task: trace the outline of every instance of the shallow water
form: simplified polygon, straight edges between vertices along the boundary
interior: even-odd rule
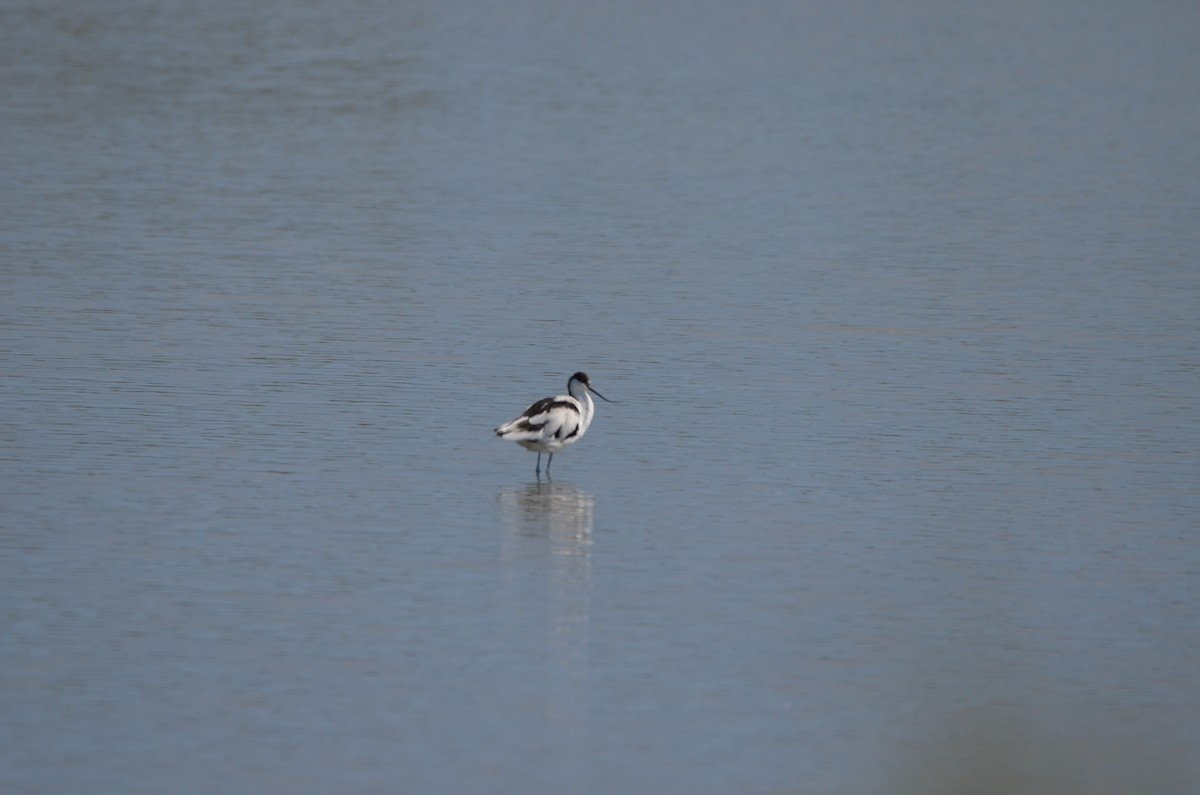
[[[281,5],[10,3],[0,10],[0,165],[0,665],[0,787],[6,792],[931,792],[982,783],[1009,791],[1195,792],[1200,708],[1200,465],[1200,244],[1198,20],[1188,5],[1142,8],[1062,2],[998,8],[884,4],[704,6],[617,4],[337,4],[306,1]],[[490,432],[581,368],[607,397],[586,439],[554,460],[554,482],[534,481],[534,457]]]

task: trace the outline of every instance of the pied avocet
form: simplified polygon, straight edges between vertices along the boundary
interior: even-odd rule
[[[517,443],[526,449],[539,453],[535,473],[540,476],[540,459],[543,452],[549,453],[546,473],[549,477],[553,455],[580,440],[585,434],[593,419],[595,408],[589,392],[611,403],[592,388],[589,376],[582,372],[576,372],[568,381],[568,394],[545,398],[532,404],[517,418],[496,428],[495,433],[502,438]]]

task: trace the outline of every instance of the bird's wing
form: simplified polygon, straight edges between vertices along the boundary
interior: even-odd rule
[[[573,402],[557,398],[545,398],[529,406],[521,416],[497,428],[496,433],[506,439],[516,441],[555,438],[563,439],[568,438],[576,433],[579,425],[580,415],[578,407]]]

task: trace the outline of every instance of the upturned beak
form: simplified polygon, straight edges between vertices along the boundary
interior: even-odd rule
[[[589,385],[587,388],[589,391],[607,402],[616,402],[609,399],[605,397],[598,392]]]

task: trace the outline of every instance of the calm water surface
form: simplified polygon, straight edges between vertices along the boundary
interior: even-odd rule
[[[1200,177],[1200,18],[1189,3],[781,3],[376,3],[8,2],[0,6],[0,697],[0,788],[6,793],[637,793],[1200,792],[1200,786]],[[490,432],[581,368],[607,397],[586,440],[556,459],[554,482],[534,481],[534,457]]]

